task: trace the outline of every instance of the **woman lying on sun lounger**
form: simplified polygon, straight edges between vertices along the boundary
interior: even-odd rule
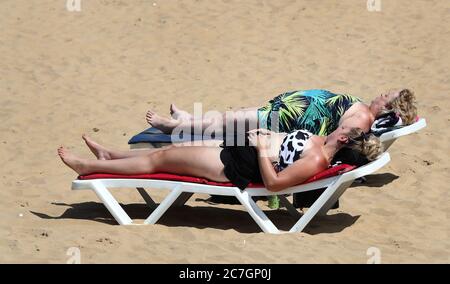
[[[87,145],[96,156],[98,160],[81,159],[62,147],[58,148],[58,153],[65,164],[81,175],[96,173],[129,174],[145,174],[162,172],[181,175],[203,177],[213,181],[222,182],[230,181],[236,186],[244,190],[250,182],[263,182],[268,190],[276,192],[303,182],[315,174],[326,169],[336,152],[343,147],[350,147],[365,154],[370,160],[375,158],[382,152],[380,140],[372,135],[365,134],[361,129],[349,127],[345,123],[327,136],[316,136],[306,130],[297,130],[288,134],[282,133],[277,133],[264,129],[253,130],[248,133],[247,139],[251,146],[232,146],[216,147],[196,146],[175,146],[151,150],[117,151],[109,150],[83,135]]]
[[[247,123],[252,128],[265,128],[278,132],[289,132],[300,129],[305,129],[316,135],[327,136],[346,120],[351,127],[357,127],[368,133],[372,124],[376,118],[388,112],[393,112],[401,118],[403,125],[408,125],[414,122],[417,115],[416,104],[414,95],[408,88],[384,93],[374,99],[369,106],[365,104],[358,98],[350,95],[335,94],[325,90],[307,90],[284,93],[270,100],[267,105],[259,108],[246,108],[233,113],[224,114],[215,119],[205,118],[196,120],[191,114],[177,108],[173,103],[170,108],[172,118],[165,118],[151,111],[147,112],[147,122],[151,125],[170,135],[175,128],[191,129],[191,127],[198,127],[203,130],[208,128],[217,131],[223,131],[226,125],[232,123]]]

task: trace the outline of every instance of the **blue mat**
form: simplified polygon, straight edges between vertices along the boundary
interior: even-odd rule
[[[128,141],[128,144],[147,143],[171,143],[175,141],[177,142],[196,141],[204,139],[202,135],[194,135],[189,133],[185,135],[181,131],[180,135],[169,135],[164,133],[157,129],[152,127],[153,128],[149,128],[134,136]]]
[[[153,127],[149,128],[134,136],[128,141],[128,144],[148,143],[153,144],[186,142],[208,140],[215,139],[214,135],[208,136],[196,135],[190,132],[182,132],[178,135],[171,135],[165,134],[161,131]],[[224,137],[220,134],[216,140],[225,141],[230,145],[237,145],[238,141],[244,142],[246,140],[242,136],[234,134]]]

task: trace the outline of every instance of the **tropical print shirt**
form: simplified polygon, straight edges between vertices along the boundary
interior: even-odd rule
[[[310,131],[312,134],[325,136],[331,133],[338,127],[340,119],[343,115],[354,103],[361,102],[361,99],[347,94],[338,94],[332,93],[326,90],[316,89],[311,90],[301,90],[284,93],[270,100],[269,103],[258,110],[258,115],[260,126],[278,132],[284,132],[288,133],[297,130],[302,129]]]

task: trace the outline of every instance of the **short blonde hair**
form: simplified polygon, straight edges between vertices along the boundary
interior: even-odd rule
[[[348,139],[347,147],[357,151],[364,155],[369,161],[375,160],[380,154],[384,152],[383,146],[379,138],[372,134],[365,134],[363,130],[359,128],[352,128],[347,135]]]
[[[416,99],[414,93],[408,89],[404,89],[400,92],[399,96],[394,99],[390,102],[388,102],[386,106],[387,110],[392,111],[400,115],[404,124],[408,125],[414,123],[416,120],[417,114]]]

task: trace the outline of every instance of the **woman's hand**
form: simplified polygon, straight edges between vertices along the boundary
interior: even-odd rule
[[[263,135],[263,131],[259,131],[262,129],[256,129],[248,132],[248,138],[250,145],[254,146],[255,147],[260,151],[265,152],[269,150],[271,146],[271,142],[272,138],[271,135],[271,131],[267,130],[264,130],[265,135],[264,133]]]
[[[276,132],[274,132],[264,128],[257,128],[259,129],[255,129],[248,131],[249,135],[251,133],[255,133],[265,135],[270,135],[274,133]]]

